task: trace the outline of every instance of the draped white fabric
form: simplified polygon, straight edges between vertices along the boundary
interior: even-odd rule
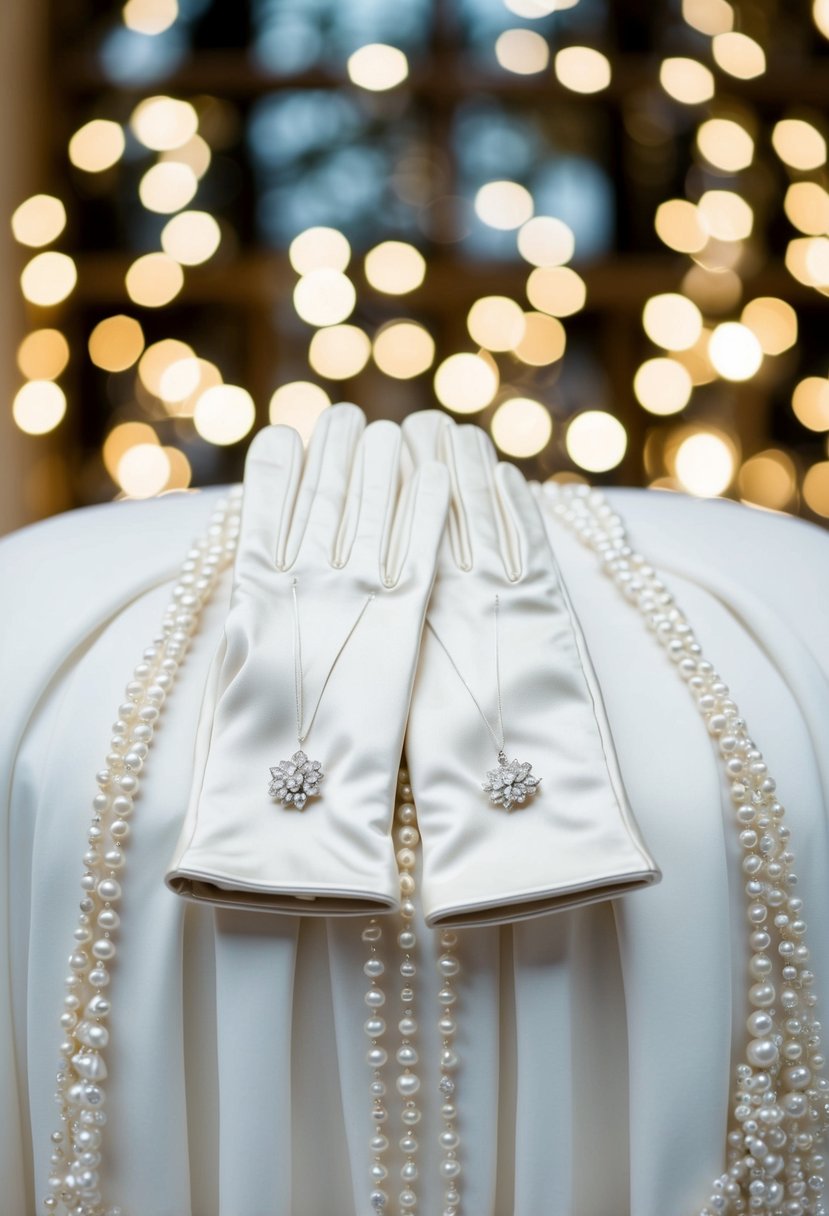
[[[605,903],[516,923],[460,929],[458,1121],[462,1150],[462,1211],[477,1216],[694,1216],[723,1166],[732,1052],[744,1042],[747,936],[737,849],[724,783],[711,740],[674,667],[588,551],[548,513],[548,532],[596,670],[630,804],[664,878],[660,884]],[[359,1216],[368,1211],[369,1068],[365,1061],[362,918],[275,916],[184,903],[162,883],[188,798],[196,723],[210,661],[221,634],[230,576],[209,608],[163,716],[136,811],[124,883],[119,955],[113,978],[105,1192],[131,1216]],[[0,1172],[3,1216],[31,1216],[47,1173],[61,1002],[94,783],[124,684],[157,627],[179,564],[218,495],[212,491],[73,513],[11,537],[0,546],[0,573],[7,603],[0,632],[3,922],[0,932]],[[787,807],[822,1010],[829,1008],[829,751],[825,744],[829,707],[829,537],[816,526],[732,504],[647,491],[608,490],[638,549],[658,567],[742,711]],[[440,1213],[437,1077],[438,1005],[432,934],[418,917],[421,1068],[420,1211]],[[395,1135],[387,1162],[393,1180],[400,1162]]]

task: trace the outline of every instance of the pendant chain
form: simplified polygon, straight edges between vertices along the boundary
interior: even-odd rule
[[[506,763],[507,759],[505,751],[505,734],[503,724],[502,699],[500,673],[499,614],[499,597],[497,593],[494,600],[495,634],[495,659],[498,723],[500,735],[500,739],[496,734],[471,688],[459,669],[452,655],[428,618],[426,624],[446,654],[453,668],[469,694],[481,717],[493,741],[501,763]]]

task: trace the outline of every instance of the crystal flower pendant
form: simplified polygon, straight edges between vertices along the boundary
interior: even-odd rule
[[[510,811],[514,806],[522,804],[535,794],[542,778],[532,775],[532,766],[529,762],[509,761],[502,751],[499,755],[499,768],[487,772],[485,781],[482,785],[482,789],[489,794],[491,803]]]
[[[270,768],[271,779],[268,792],[273,799],[287,808],[292,806],[302,811],[307,800],[319,793],[319,784],[324,778],[320,762],[315,760],[310,760],[304,751],[298,749],[289,760],[283,760],[275,767]]]

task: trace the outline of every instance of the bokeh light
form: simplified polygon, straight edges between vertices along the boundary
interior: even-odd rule
[[[169,457],[165,449],[156,443],[138,443],[128,448],[118,461],[115,477],[126,496],[134,498],[148,498],[158,494],[164,489],[170,477],[171,469]]]
[[[31,303],[43,307],[49,307],[59,304],[71,294],[77,283],[77,268],[72,258],[66,254],[54,251],[46,251],[34,256],[22,270],[20,280],[23,297]]]
[[[43,328],[31,332],[20,342],[17,353],[17,363],[20,371],[28,380],[55,380],[66,368],[70,355],[69,345],[63,333],[53,328]]]
[[[715,86],[713,74],[708,67],[696,60],[685,57],[667,57],[661,62],[659,76],[663,89],[673,98],[682,103],[690,105],[700,104],[709,100],[714,96]]]
[[[275,390],[271,397],[269,405],[269,418],[271,423],[290,426],[298,431],[304,443],[308,443],[317,420],[324,410],[331,406],[331,399],[323,388],[311,382],[305,381],[294,381],[282,385]]]
[[[787,453],[778,449],[768,449],[754,455],[744,462],[738,473],[738,489],[743,501],[768,508],[783,511],[791,506],[797,490],[797,472],[793,461]]]
[[[491,433],[496,444],[506,455],[519,458],[531,457],[542,451],[549,441],[552,433],[552,421],[549,411],[537,400],[516,396],[505,401],[496,409],[491,422]]]
[[[763,350],[757,335],[747,326],[738,322],[724,322],[714,328],[708,346],[708,354],[717,372],[726,379],[733,381],[747,380],[757,372],[761,365],[763,357]]]
[[[700,211],[696,205],[685,199],[672,199],[664,202],[658,206],[655,217],[655,229],[663,243],[670,248],[680,252],[691,253],[701,250],[707,242],[709,233]]]
[[[555,55],[554,68],[556,76],[562,85],[574,92],[585,94],[595,93],[608,87],[611,79],[611,64],[605,55],[597,49],[581,46],[571,46],[560,49]]]
[[[720,68],[739,79],[750,79],[762,74],[766,69],[766,60],[765,53],[759,43],[747,35],[736,31],[729,31],[716,34],[712,40],[712,53],[715,61]]]
[[[24,432],[31,435],[42,435],[55,429],[65,416],[67,404],[64,392],[53,380],[28,380],[18,391],[13,399],[12,412],[15,423]]]
[[[396,379],[411,379],[425,372],[432,366],[435,355],[435,341],[424,326],[416,322],[404,319],[389,322],[378,330],[373,343],[373,358],[379,369],[387,375]]]
[[[772,130],[771,139],[773,147],[782,161],[790,167],[798,170],[805,171],[816,169],[825,164],[827,155],[826,139],[812,124],[802,119],[791,118],[778,121]]]
[[[623,459],[627,446],[627,433],[622,423],[612,415],[602,410],[587,410],[575,416],[569,423],[566,433],[566,449],[572,461],[588,472],[605,472],[617,466]]]
[[[746,129],[733,119],[717,117],[706,120],[699,127],[697,133],[697,145],[702,156],[713,166],[724,171],[734,173],[746,168],[752,163],[754,152],[754,140]]]
[[[530,274],[527,281],[527,298],[535,309],[556,317],[565,317],[580,311],[586,304],[586,284],[579,274],[569,266],[535,268]]]
[[[663,293],[649,298],[644,307],[642,317],[643,326],[649,338],[657,345],[669,350],[682,350],[691,347],[699,338],[702,328],[702,316],[698,307],[686,297],[678,293]]]
[[[103,444],[102,455],[105,467],[113,481],[118,482],[118,470],[122,458],[129,449],[138,445],[159,444],[158,438],[153,428],[146,423],[134,422],[117,424],[108,434]]]
[[[371,342],[367,334],[355,325],[334,325],[319,330],[312,338],[309,349],[309,364],[318,375],[334,380],[348,379],[360,373],[368,362],[371,352]]]
[[[214,255],[218,248],[221,240],[221,230],[215,218],[207,212],[191,210],[182,212],[170,219],[162,230],[161,239],[162,248],[171,258],[183,265],[197,265],[206,261]]]
[[[801,181],[790,184],[787,190],[784,202],[784,209],[791,223],[806,235],[819,235],[829,232],[829,192],[816,182]]]
[[[165,96],[154,96],[142,100],[133,111],[130,120],[130,126],[137,139],[147,148],[157,151],[168,151],[182,146],[196,133],[198,126],[198,117],[191,103]]]
[[[350,243],[343,233],[337,229],[323,226],[316,226],[304,230],[291,241],[288,251],[289,259],[294,270],[302,276],[313,270],[326,269],[342,272],[347,268],[351,257]]]
[[[207,442],[222,446],[230,445],[238,442],[246,436],[252,428],[255,420],[255,407],[252,397],[243,387],[229,384],[211,386],[199,396],[195,406],[193,421],[197,431]]]
[[[138,363],[138,376],[146,391],[156,397],[161,398],[161,382],[166,370],[175,363],[195,357],[195,353],[190,345],[179,340],[167,338],[154,343],[146,348]]]
[[[348,76],[354,84],[371,91],[384,91],[395,87],[403,82],[408,76],[408,61],[404,52],[396,47],[380,43],[372,43],[361,47],[350,55],[347,61]]]
[[[162,214],[171,214],[180,210],[191,202],[198,188],[198,180],[192,168],[187,164],[178,161],[170,160],[157,162],[145,172],[139,183],[139,196],[144,206],[150,211]]]
[[[498,37],[495,44],[495,54],[499,63],[504,69],[520,75],[529,75],[542,72],[548,67],[550,56],[548,43],[543,36],[531,30],[517,28],[503,31]]]
[[[400,295],[409,293],[422,285],[426,271],[426,263],[422,254],[412,245],[398,241],[385,241],[368,251],[364,260],[364,270],[367,281],[377,290],[389,295]]]
[[[341,272],[325,268],[310,270],[298,280],[293,293],[293,301],[297,314],[309,324],[316,326],[337,324],[345,320],[353,312],[356,302],[356,290],[350,279]]]
[[[806,502],[813,512],[821,516],[829,518],[829,461],[823,461],[813,464],[806,474],[803,481],[803,495]]]
[[[125,279],[125,285],[127,293],[133,302],[144,307],[158,308],[167,304],[178,295],[184,284],[184,277],[181,265],[165,253],[157,252],[143,255],[134,261],[128,270]]]
[[[438,400],[452,412],[465,414],[479,412],[492,402],[499,385],[499,377],[491,362],[474,353],[456,353],[446,358],[439,364],[434,377],[434,389]]]
[[[713,433],[701,431],[690,435],[679,444],[674,459],[675,473],[683,488],[693,495],[705,497],[719,496],[727,489],[734,475],[735,465],[734,451],[729,443],[722,437]]]
[[[757,338],[765,355],[778,355],[794,346],[797,340],[798,332],[797,314],[794,308],[784,300],[774,297],[756,297],[745,305],[741,315],[741,322],[751,330]]]
[[[641,405],[652,414],[659,415],[675,414],[685,408],[690,399],[693,387],[691,375],[686,366],[675,359],[664,357],[656,357],[647,360],[639,367],[634,378],[634,392]]]
[[[27,199],[16,208],[11,217],[11,227],[16,240],[22,244],[33,247],[41,247],[51,243],[60,235],[66,224],[66,212],[63,202],[54,196],[39,193]]]
[[[553,363],[562,358],[566,348],[566,330],[558,318],[539,312],[524,312],[524,335],[514,348],[515,356],[529,366],[542,367]]]
[[[105,119],[93,119],[77,130],[70,139],[68,149],[69,158],[73,165],[87,173],[100,173],[112,167],[123,155],[125,147],[125,137],[121,124]]]
[[[822,432],[829,430],[829,377],[807,376],[796,385],[792,397],[792,408],[795,415],[802,425],[811,431]]]
[[[570,260],[573,255],[575,246],[575,237],[570,227],[562,220],[556,217],[539,215],[529,220],[520,228],[517,238],[518,250],[524,259],[537,267],[556,267]]]
[[[142,327],[136,319],[123,314],[117,314],[104,319],[96,325],[90,334],[88,341],[89,356],[93,363],[102,369],[113,372],[120,372],[136,363],[144,349],[144,337]]]
[[[179,14],[178,0],[126,0],[122,12],[123,21],[126,27],[138,33],[148,35],[157,35],[162,33],[174,24]]]
[[[504,351],[511,350],[519,344],[524,336],[526,328],[524,313],[520,305],[512,299],[502,296],[488,296],[477,299],[467,314],[467,329],[473,340],[480,346],[492,351]]]
[[[751,234],[754,218],[751,206],[743,197],[733,191],[721,190],[708,190],[703,193],[697,205],[702,222],[710,235],[721,241],[732,241],[743,240]]]
[[[489,182],[479,188],[475,196],[474,205],[476,213],[483,222],[495,229],[508,230],[519,228],[529,220],[533,214],[534,206],[532,196],[525,187],[514,181],[499,180]]]

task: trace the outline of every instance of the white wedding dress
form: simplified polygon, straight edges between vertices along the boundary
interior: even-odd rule
[[[550,537],[596,669],[631,805],[663,882],[615,901],[507,925],[460,929],[458,1124],[461,1140],[461,1213],[471,1216],[695,1216],[724,1166],[732,1059],[745,1040],[747,933],[737,842],[719,759],[687,690],[639,614],[600,571],[598,561],[548,510]],[[187,804],[195,729],[207,668],[221,631],[232,579],[228,570],[202,622],[163,716],[133,822],[113,983],[105,1195],[129,1216],[369,1216],[370,1104],[365,1034],[363,918],[332,919],[248,913],[186,903],[162,882]],[[0,545],[0,576],[5,602],[0,641],[3,923],[0,933],[0,1208],[4,1216],[39,1214],[48,1170],[63,991],[92,798],[123,686],[157,628],[179,565],[220,494],[217,490],[72,512],[12,536]],[[829,536],[816,525],[730,503],[643,490],[609,489],[606,497],[626,522],[633,545],[657,567],[737,703],[787,806],[821,1010],[829,1010]],[[426,963],[418,975],[423,1119],[418,1129],[420,1213],[440,1216],[443,1186],[437,1178],[439,1117],[437,973]],[[397,1135],[391,1134],[389,1191],[397,1194]],[[419,923],[419,946],[432,954],[433,934]]]

